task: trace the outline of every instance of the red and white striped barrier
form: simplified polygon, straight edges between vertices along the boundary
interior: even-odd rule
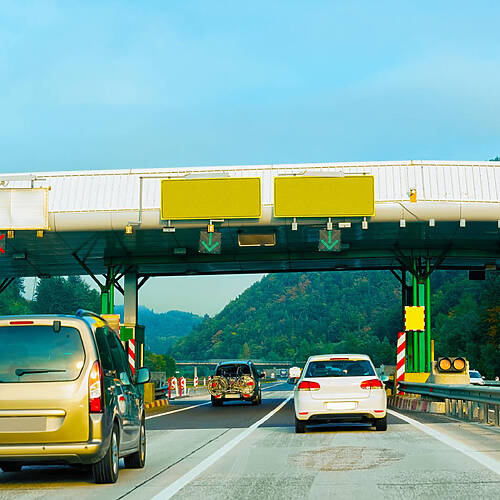
[[[185,396],[187,391],[186,388],[187,387],[186,380],[183,376],[179,380],[180,397]]]
[[[135,375],[135,361],[136,357],[135,348],[135,339],[129,339],[128,344],[128,358],[129,364],[131,368],[132,374]]]
[[[198,383],[199,381],[198,377],[194,377],[193,382],[193,387],[197,388],[198,387]]]
[[[177,379],[178,378],[172,377],[169,382],[169,399],[172,395],[172,392],[175,392],[175,396],[178,397],[179,395],[179,385]]]
[[[405,375],[405,350],[406,332],[398,332],[397,349],[397,354],[396,377],[396,382],[404,381]],[[398,386],[398,394],[401,393]]]

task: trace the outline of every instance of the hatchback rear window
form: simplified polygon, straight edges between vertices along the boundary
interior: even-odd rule
[[[243,375],[250,375],[250,369],[248,365],[244,364],[236,364],[232,365],[228,365],[218,366],[216,374],[221,375],[227,377],[239,377]]]
[[[35,382],[50,382],[75,380],[81,372],[85,358],[84,350],[79,332],[76,328],[63,326],[56,332],[51,325],[31,325],[27,326],[12,326],[0,327],[0,382],[16,383]]]
[[[374,370],[371,364],[368,360],[328,360],[324,361],[314,361],[309,364],[305,377],[317,378],[318,377],[343,377],[366,376],[375,376]]]

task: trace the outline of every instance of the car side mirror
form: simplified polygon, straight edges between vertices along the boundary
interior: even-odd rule
[[[151,375],[149,368],[145,367],[138,369],[137,376],[137,384],[142,384],[146,383],[150,381]]]
[[[484,380],[485,380],[485,376],[480,377]]]
[[[259,378],[265,378],[266,375],[265,372],[263,372],[259,374]]]

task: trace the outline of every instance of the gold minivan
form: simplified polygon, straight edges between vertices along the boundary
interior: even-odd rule
[[[46,464],[81,464],[91,466],[95,481],[99,483],[115,483],[118,477],[120,457],[124,458],[125,466],[129,468],[144,468],[146,452],[145,411],[139,384],[147,382],[150,377],[148,368],[139,369],[135,377],[131,371],[125,351],[117,335],[102,318],[93,313],[80,310],[74,315],[0,316],[0,467],[5,472],[19,471],[23,465]]]

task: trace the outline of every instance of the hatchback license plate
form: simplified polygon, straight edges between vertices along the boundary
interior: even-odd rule
[[[240,395],[238,394],[226,394],[225,397],[226,399],[231,398],[235,398],[233,399],[240,398]]]
[[[351,410],[356,409],[358,403],[354,402],[328,402],[326,403],[326,407],[327,409],[338,410]]]

